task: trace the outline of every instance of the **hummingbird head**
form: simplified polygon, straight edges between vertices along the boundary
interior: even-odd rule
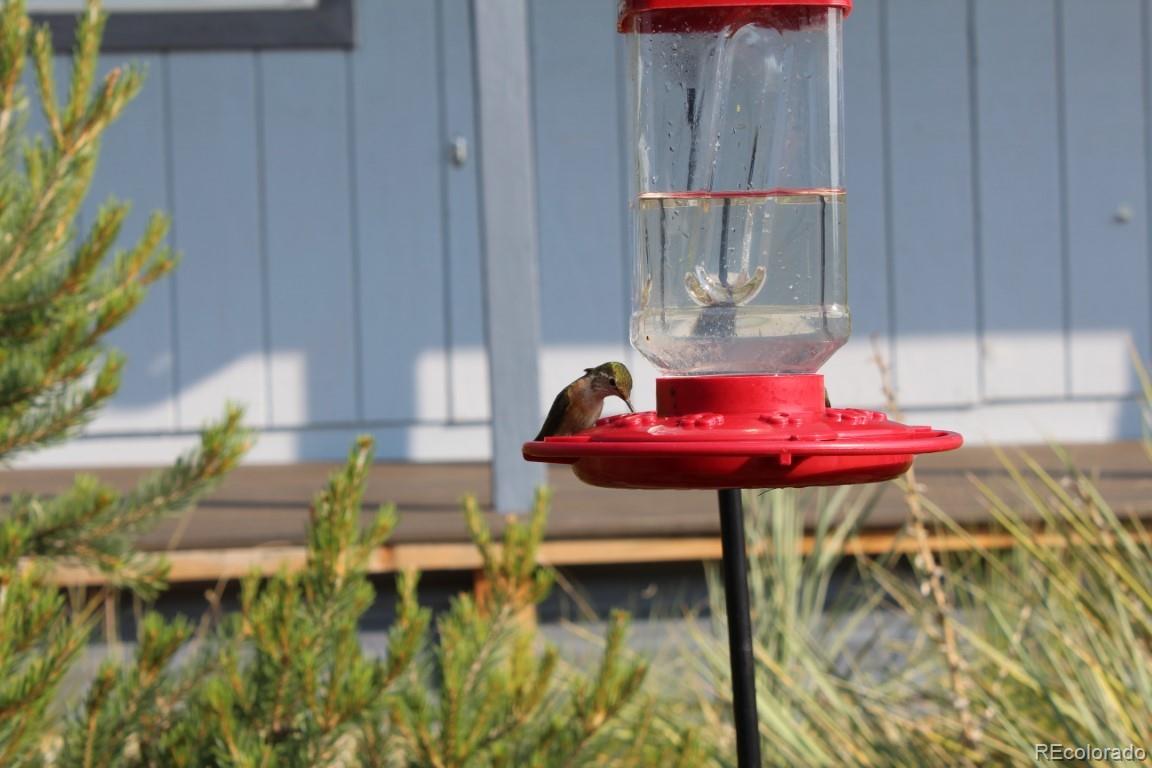
[[[605,397],[612,395],[620,397],[631,411],[635,412],[629,399],[632,387],[632,379],[629,371],[623,363],[617,362],[607,362],[596,367],[585,369],[586,375],[590,377],[592,391]]]

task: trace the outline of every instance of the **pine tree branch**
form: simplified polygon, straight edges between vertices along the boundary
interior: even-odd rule
[[[132,554],[129,538],[165,515],[180,511],[212,487],[237,464],[249,446],[249,434],[240,424],[242,412],[233,406],[222,421],[205,429],[201,436],[200,446],[179,459],[172,467],[158,471],[146,478],[131,492],[120,495],[90,477],[80,477],[70,491],[48,502],[30,497],[16,497],[9,519],[0,521],[0,539],[5,531],[18,531],[23,544],[15,549],[0,550],[8,557],[55,558],[71,559],[96,568],[145,591],[153,589],[160,573],[134,570],[142,561]]]
[[[117,389],[123,359],[100,348],[105,336],[138,307],[149,285],[172,269],[176,261],[163,245],[168,220],[154,215],[136,245],[107,262],[128,211],[126,204],[106,204],[79,245],[72,245],[75,222],[93,177],[102,134],[140,89],[143,73],[136,67],[114,69],[97,84],[100,36],[105,18],[95,0],[88,0],[77,32],[71,88],[63,107],[58,104],[50,36],[45,28],[30,31],[23,0],[9,0],[0,7],[0,459],[46,445],[74,433]],[[0,765],[39,764],[48,706],[63,675],[84,646],[101,602],[99,595],[68,614],[57,590],[45,584],[49,560],[71,560],[99,569],[148,598],[153,597],[167,570],[163,560],[135,553],[130,538],[165,514],[187,506],[236,464],[250,442],[234,408],[221,423],[204,429],[198,449],[123,495],[90,478],[79,477],[72,490],[50,499],[16,494],[0,518]],[[60,765],[122,765],[125,754],[164,755],[182,727],[171,713],[189,705],[186,696],[209,706],[202,679],[167,674],[167,661],[188,639],[188,627],[145,619],[135,666],[106,668],[88,694],[88,706],[66,739]],[[49,139],[20,137],[27,108],[19,85],[29,56],[35,72]],[[265,759],[274,752],[239,742],[240,758],[249,753]],[[152,764],[202,765],[204,760],[160,760]],[[209,744],[196,749],[202,757],[216,749]],[[185,731],[206,738],[198,723]]]
[[[89,691],[82,713],[66,735],[59,762],[64,765],[81,765],[85,768],[100,768],[121,764],[125,748],[144,731],[149,717],[155,713],[169,681],[164,673],[176,654],[192,634],[191,623],[181,617],[169,622],[157,614],[151,613],[144,617],[139,634],[138,647],[132,664],[124,667],[115,661],[105,662]]]
[[[33,34],[33,60],[40,99],[41,109],[55,146],[60,147],[64,142],[63,129],[58,106],[53,67],[53,56],[51,34],[47,27],[39,27]]]
[[[8,148],[10,141],[10,134],[17,116],[17,102],[18,90],[25,63],[25,42],[29,25],[23,6],[23,2],[10,2],[3,8],[0,26],[4,32],[3,38],[0,42],[0,147]]]
[[[83,11],[78,20],[72,59],[73,63],[71,95],[65,110],[65,133],[72,133],[89,110],[88,94],[94,81],[98,59],[99,47],[106,21],[106,15],[100,11],[99,3],[87,0]]]
[[[89,420],[96,410],[106,402],[115,392],[118,384],[122,362],[119,357],[109,357],[90,388],[77,393],[67,389],[60,393],[43,398],[38,404],[38,408],[19,408],[16,414],[8,414],[0,419],[0,460],[11,460],[17,453],[30,448],[42,448],[64,439]]]
[[[0,296],[0,331],[7,342],[29,338],[33,333],[47,331],[46,324],[55,315],[64,315],[70,307],[60,306],[66,299],[81,296],[91,291],[90,285],[100,264],[117,239],[130,208],[128,204],[111,202],[102,206],[92,227],[65,269],[45,280],[43,285],[32,288],[20,285],[7,287]]]
[[[88,90],[96,63],[94,58],[91,63],[75,65],[82,79],[73,81],[69,109],[64,130],[64,144],[56,147],[45,185],[37,191],[37,198],[11,242],[11,250],[0,259],[0,282],[21,279],[39,263],[36,258],[27,261],[23,258],[35,241],[33,235],[47,225],[52,229],[51,238],[39,248],[41,254],[52,253],[61,243],[68,228],[59,224],[74,218],[91,179],[99,136],[138,92],[142,84],[142,76],[137,69],[114,69],[106,75],[102,87],[89,103]],[[61,196],[70,193],[61,216],[49,219]],[[100,45],[98,40],[78,41],[78,50],[87,50],[91,45]],[[83,102],[82,115],[74,116],[72,112],[78,102]]]
[[[65,614],[61,595],[46,586],[44,569],[32,568],[17,572],[0,569],[0,652],[0,765],[26,764],[26,760],[35,761],[39,751],[39,739],[48,724],[48,708],[66,672],[86,646],[94,615],[102,600],[102,592],[91,598],[71,616]]]

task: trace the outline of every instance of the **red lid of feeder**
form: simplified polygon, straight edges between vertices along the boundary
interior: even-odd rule
[[[755,22],[782,29],[796,29],[808,23],[812,12],[832,8],[842,9],[845,15],[851,12],[853,0],[619,0],[618,31],[648,33],[671,32],[701,32],[716,31],[725,27]]]
[[[858,409],[824,408],[823,376],[813,374],[792,376],[713,376],[658,379],[656,411],[608,417],[581,434],[524,443],[523,454],[527,460],[571,464],[578,477],[593,485],[623,488],[672,489],[769,488],[863,483],[892,479],[909,469],[915,454],[950,450],[961,446],[960,434],[889,421],[883,413]]]

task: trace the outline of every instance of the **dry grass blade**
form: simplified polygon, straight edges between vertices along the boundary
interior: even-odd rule
[[[888,554],[851,559],[852,533],[869,508],[865,491],[776,491],[749,500],[749,550],[761,732],[765,765],[919,766],[927,764],[1036,765],[1035,744],[1142,746],[1152,744],[1152,543],[1145,521],[1125,518],[1109,505],[1086,468],[1076,467],[1055,447],[1066,468],[1055,473],[1029,455],[1001,455],[1005,483],[971,477],[974,496],[990,516],[990,533],[1012,546],[994,549],[927,498],[912,472],[902,484],[909,515],[903,535]],[[731,748],[729,676],[723,626],[692,626],[691,660],[703,679],[696,697],[705,710],[697,719],[714,738],[714,753],[724,761]],[[943,530],[968,546],[959,552],[932,551],[929,531]],[[712,617],[723,616],[722,590],[712,582]],[[807,554],[800,547],[806,518],[814,544]],[[910,537],[915,543],[910,561],[902,555]],[[1140,375],[1151,402],[1150,376]]]

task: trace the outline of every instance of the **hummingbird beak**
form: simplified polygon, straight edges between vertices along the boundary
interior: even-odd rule
[[[622,398],[629,409],[630,412],[635,413],[635,410],[630,401],[628,398]]]

